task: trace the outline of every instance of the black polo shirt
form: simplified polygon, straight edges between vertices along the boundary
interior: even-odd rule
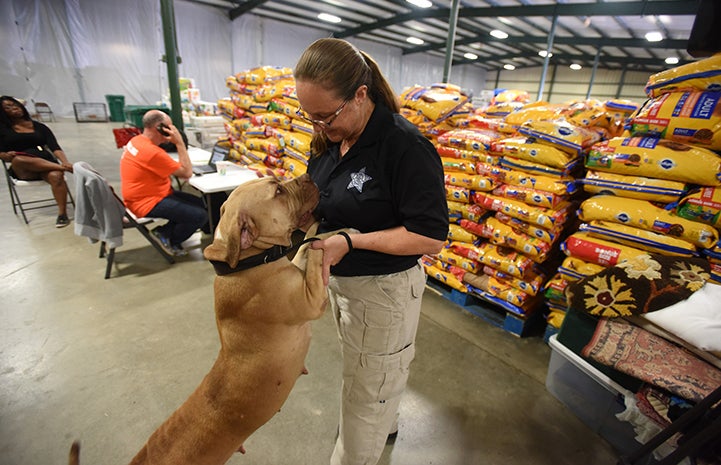
[[[442,165],[435,147],[406,119],[377,104],[363,133],[343,158],[339,156],[339,144],[332,144],[324,154],[309,161],[308,172],[320,190],[320,202],[315,212],[320,221],[319,233],[349,227],[365,233],[401,226],[412,232],[440,240],[447,238],[449,220]],[[394,273],[408,269],[415,265],[420,255],[396,256],[367,250],[355,249],[330,270],[337,276],[356,276]]]

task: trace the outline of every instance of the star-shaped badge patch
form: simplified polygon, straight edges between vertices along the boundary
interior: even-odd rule
[[[373,179],[365,173],[365,166],[355,173],[351,173],[351,180],[347,187],[348,190],[355,188],[362,193],[364,183]]]

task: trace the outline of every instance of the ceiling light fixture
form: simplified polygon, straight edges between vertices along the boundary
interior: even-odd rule
[[[675,57],[669,57],[665,59],[665,63],[670,65],[674,65],[679,63],[679,58]]]
[[[490,35],[492,36],[499,39],[506,39],[508,36],[508,34],[503,31],[495,29],[497,30],[491,30]]]
[[[583,69],[582,68],[582,66],[578,64],[574,63],[569,66],[570,68],[571,69],[575,71]]]
[[[546,50],[542,50],[538,52],[538,55],[545,58],[547,55],[549,58],[553,56],[553,54],[546,51]]]
[[[470,52],[468,52],[463,55],[465,59],[474,60],[478,59],[478,55],[475,54]]]
[[[412,4],[421,8],[428,8],[432,6],[432,2],[431,2],[427,0],[406,0],[407,2]]]
[[[511,64],[506,64],[502,67],[505,69],[510,71],[515,70],[515,66]]]
[[[318,19],[328,22],[333,23],[339,23],[342,21],[341,18],[327,13],[319,13],[317,16]]]
[[[416,37],[409,37],[405,40],[409,43],[417,45],[421,45],[424,44],[424,40]]]
[[[664,39],[661,33],[657,31],[652,31],[645,34],[645,36],[646,40],[650,42],[658,42]]]
[[[498,17],[497,19],[501,22],[507,25],[512,25],[513,23],[514,22],[509,19],[504,17]]]

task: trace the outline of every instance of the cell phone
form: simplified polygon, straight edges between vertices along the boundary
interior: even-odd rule
[[[171,132],[169,126],[164,123],[160,123],[156,128],[163,136],[170,136]]]

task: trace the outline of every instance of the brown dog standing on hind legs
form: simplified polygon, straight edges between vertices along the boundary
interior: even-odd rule
[[[237,451],[244,452],[242,444],[256,430],[270,419],[282,406],[299,376],[305,372],[304,362],[311,339],[310,321],[321,317],[327,304],[327,292],[322,279],[322,251],[303,246],[291,262],[284,254],[291,242],[292,231],[311,224],[313,211],[319,199],[318,189],[307,175],[283,183],[270,177],[254,180],[237,187],[224,204],[212,244],[203,253],[214,265],[217,274],[214,285],[216,319],[221,345],[216,362],[195,391],[150,437],[130,464],[205,465],[224,464]],[[70,465],[78,464],[79,447],[76,442],[70,452]]]

